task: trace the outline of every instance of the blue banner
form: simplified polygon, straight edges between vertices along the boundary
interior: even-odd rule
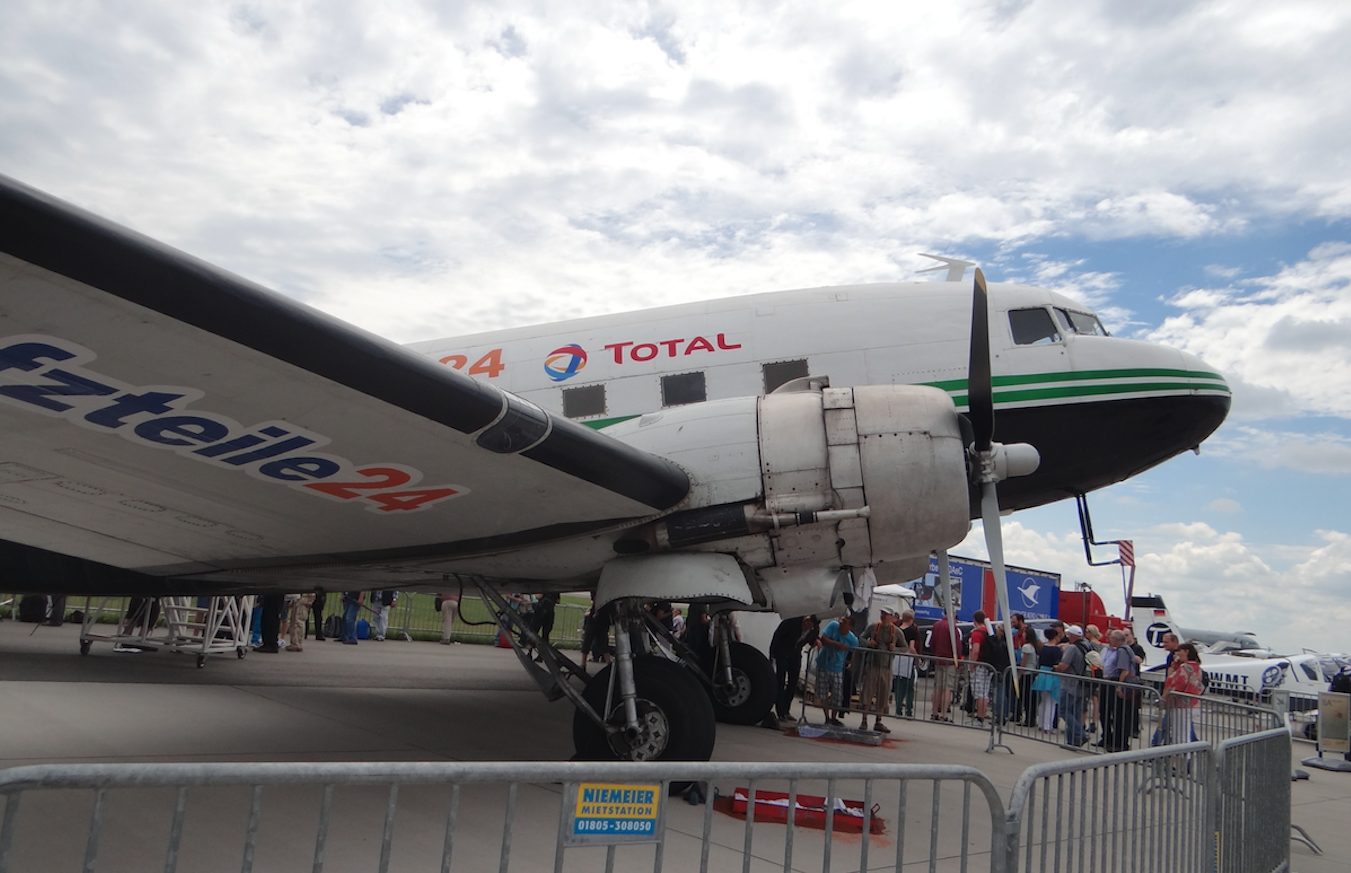
[[[997,613],[991,565],[981,561],[952,557],[949,562],[955,612],[959,621],[972,621],[975,611],[982,608],[990,619],[995,619]],[[1010,566],[1006,568],[1011,610],[1030,619],[1058,619],[1060,575]],[[926,623],[942,618],[944,609],[937,557],[930,559],[930,571],[924,577],[904,584],[917,592],[914,608],[917,618]]]

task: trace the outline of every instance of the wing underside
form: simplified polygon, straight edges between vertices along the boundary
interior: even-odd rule
[[[80,587],[100,589],[161,586],[168,580],[297,579],[520,548],[632,523],[678,506],[689,488],[685,473],[665,459],[640,452],[274,293],[0,177],[0,446],[0,553],[18,577],[9,587],[75,591],[76,576],[100,579]]]

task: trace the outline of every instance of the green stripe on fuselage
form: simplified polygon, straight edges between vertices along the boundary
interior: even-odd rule
[[[1197,379],[1216,384],[1189,387],[1222,388],[1227,391],[1228,387],[1223,377],[1218,374],[1208,372],[1161,368],[1133,368],[1128,369],[1069,371],[1049,373],[1010,375],[993,377],[992,384],[995,388],[1012,386],[1061,382],[1118,379],[1145,379],[1156,378],[1179,379]],[[949,392],[967,390],[967,379],[954,379],[923,384]],[[1154,386],[1160,383],[1146,383]]]
[[[1140,383],[1082,386],[1063,386],[1011,391],[994,391],[993,400],[996,404],[1076,397],[1090,397],[1106,395],[1134,393],[1147,394],[1153,391],[1164,391],[1168,392],[1185,391],[1189,392],[1201,389],[1212,388],[1212,386],[1200,386],[1187,382],[1154,382],[1150,383]],[[954,404],[959,407],[968,405],[968,394],[953,395]]]
[[[580,423],[588,427],[599,430],[626,421],[639,417],[638,415],[626,415],[620,416],[581,422]]]
[[[1160,368],[1134,368],[1130,369],[1072,371],[1050,373],[997,376],[992,379],[995,403],[1007,403],[1133,393],[1192,391],[1222,391],[1228,394],[1230,389],[1222,376],[1210,372]],[[951,393],[955,407],[968,406],[967,379],[922,383]],[[640,416],[625,415],[581,422],[587,426],[599,430]],[[1115,379],[1132,379],[1127,383],[1080,385],[1050,384]],[[1026,385],[1043,385],[1047,387],[1001,391],[997,389]],[[1185,381],[1139,381],[1151,379],[1168,379]]]

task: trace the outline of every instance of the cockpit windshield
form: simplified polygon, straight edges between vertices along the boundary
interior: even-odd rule
[[[1013,340],[1017,345],[1027,345],[1057,342],[1061,342],[1061,336],[1048,311],[1042,308],[1010,310],[1008,314]]]
[[[1091,336],[1108,336],[1107,332],[1095,315],[1088,313],[1071,310],[1056,308],[1057,318],[1060,324],[1067,333]]]

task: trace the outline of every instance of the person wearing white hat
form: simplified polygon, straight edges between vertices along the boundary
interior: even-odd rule
[[[1081,746],[1088,740],[1082,719],[1085,700],[1085,683],[1076,678],[1087,674],[1086,656],[1089,646],[1083,639],[1083,628],[1078,625],[1071,625],[1065,629],[1068,640],[1059,663],[1054,667],[1062,676],[1060,686],[1059,713],[1065,724],[1065,744],[1072,747]]]

